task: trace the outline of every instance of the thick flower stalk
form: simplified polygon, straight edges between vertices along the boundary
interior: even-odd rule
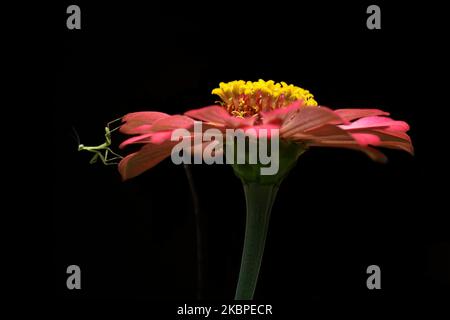
[[[247,217],[241,267],[235,299],[253,299],[264,249],[271,211],[278,189],[283,179],[295,165],[299,156],[311,147],[336,147],[362,151],[375,161],[386,162],[386,156],[374,147],[381,147],[405,150],[412,154],[413,150],[410,138],[406,133],[410,128],[406,122],[394,120],[388,117],[389,113],[376,109],[344,109],[332,110],[326,107],[319,106],[310,92],[301,88],[283,83],[260,80],[256,82],[235,81],[222,84],[211,92],[220,97],[221,102],[217,105],[191,110],[182,115],[170,115],[158,112],[139,112],[129,114],[123,117],[123,124],[120,130],[124,133],[136,135],[122,143],[121,147],[134,143],[144,144],[140,150],[125,157],[119,164],[119,170],[124,180],[134,177],[151,168],[170,155],[173,147],[179,142],[170,140],[174,130],[183,128],[193,135],[194,120],[201,120],[205,129],[214,128],[224,132],[228,129],[252,129],[258,134],[261,129],[277,129],[279,133],[279,171],[274,175],[260,175],[260,164],[233,164],[234,173],[241,179],[244,186],[247,208]]]

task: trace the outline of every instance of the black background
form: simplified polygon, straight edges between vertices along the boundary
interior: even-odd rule
[[[96,4],[80,1],[82,30],[67,30],[65,9],[70,3],[59,5],[60,47],[54,99],[55,151],[54,200],[54,284],[56,296],[69,304],[92,299],[170,300],[182,303],[196,300],[196,258],[193,207],[184,170],[167,160],[140,176],[124,183],[114,166],[89,165],[90,155],[79,152],[72,131],[73,125],[85,145],[102,144],[104,124],[129,112],[154,110],[174,114],[211,104],[217,99],[209,93],[220,81],[270,79],[291,83],[309,89],[321,105],[337,108],[379,108],[389,111],[393,118],[408,121],[416,153],[414,158],[401,151],[385,150],[390,160],[386,166],[374,163],[360,152],[334,149],[312,149],[301,157],[297,166],[283,183],[274,207],[264,260],[255,298],[269,303],[296,302],[283,307],[287,313],[312,303],[324,307],[336,303],[380,307],[390,303],[435,301],[450,296],[450,243],[446,219],[447,205],[442,144],[445,128],[443,113],[447,107],[432,100],[445,84],[437,79],[443,71],[442,59],[445,55],[435,13],[440,8],[378,3],[382,11],[382,30],[366,29],[366,8],[370,3],[313,3],[304,1],[268,3],[219,2],[202,4],[193,2],[156,4],[147,0],[146,5],[126,2]],[[205,239],[206,281],[205,300],[232,301],[237,280],[245,219],[244,193],[230,167],[200,165],[192,168],[199,194]],[[380,265],[382,275],[382,290],[370,291],[366,288],[366,267],[372,264]],[[67,265],[78,264],[82,271],[82,290],[66,290]],[[119,142],[127,137],[116,134],[112,141]]]

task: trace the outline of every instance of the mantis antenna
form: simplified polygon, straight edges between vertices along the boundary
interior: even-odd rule
[[[119,163],[117,161],[123,158],[122,156],[114,152],[110,147],[111,143],[112,143],[111,136],[112,133],[120,128],[120,125],[114,128],[115,129],[110,129],[110,125],[122,119],[123,118],[119,118],[112,121],[108,122],[105,128],[105,142],[99,145],[95,146],[86,146],[80,143],[80,139],[78,134],[74,128],[73,129],[77,140],[78,146],[78,151],[86,151],[90,152],[94,154],[89,163],[91,164],[96,163],[100,159],[104,165],[114,165]],[[109,158],[110,154],[114,157]]]

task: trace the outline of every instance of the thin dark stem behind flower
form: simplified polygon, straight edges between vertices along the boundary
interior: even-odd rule
[[[190,188],[191,194],[194,210],[194,214],[196,233],[197,274],[197,299],[201,300],[203,298],[205,286],[204,277],[204,261],[202,240],[201,223],[201,216],[200,211],[199,200],[198,195],[196,190],[190,165],[185,164],[184,167]]]

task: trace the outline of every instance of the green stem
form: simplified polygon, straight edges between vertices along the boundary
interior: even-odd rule
[[[263,175],[261,171],[263,164],[232,164],[234,173],[240,178],[244,186],[247,209],[247,218],[243,251],[238,283],[235,296],[235,300],[249,300],[253,299],[263,255],[270,217],[271,210],[279,187],[284,178],[295,165],[299,156],[307,150],[304,145],[280,139],[279,152],[274,149],[274,157],[278,154],[278,158],[274,158],[274,164],[278,164],[278,171],[272,175]]]
[[[246,200],[247,210],[247,217],[244,244],[238,283],[235,296],[235,300],[249,300],[253,299],[262,260],[269,223],[271,210],[277,194],[278,188],[278,184],[269,184],[263,185],[255,182],[247,183],[243,182]]]

